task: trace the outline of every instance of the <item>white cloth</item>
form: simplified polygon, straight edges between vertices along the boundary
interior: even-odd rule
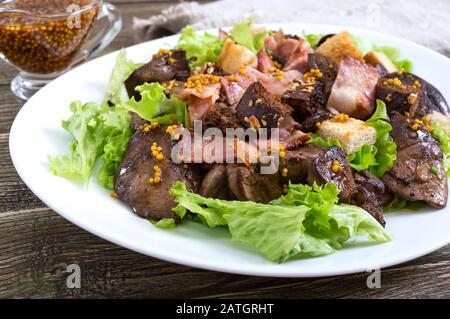
[[[163,34],[178,33],[186,24],[191,24],[196,30],[226,26],[238,21],[242,21],[249,17],[254,17],[256,23],[279,22],[318,23],[341,25],[370,29],[406,38],[441,52],[450,56],[450,0],[435,0],[431,1],[417,0],[369,0],[365,1],[347,0],[223,0],[202,5],[194,2],[182,2],[163,11],[159,15],[144,19],[134,18],[134,27],[140,31],[141,40],[148,40]]]

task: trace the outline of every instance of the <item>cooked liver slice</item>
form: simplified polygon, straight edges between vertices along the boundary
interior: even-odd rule
[[[332,147],[327,149],[324,154],[315,158],[312,163],[312,166],[308,175],[308,182],[311,186],[315,181],[319,186],[330,182],[334,182],[340,190],[339,198],[345,203],[351,203],[356,187],[351,167],[343,151],[340,147]],[[331,168],[334,160],[338,160],[342,169],[339,173],[333,172]]]
[[[252,118],[256,119],[259,127],[264,128],[284,128],[291,132],[298,130],[300,126],[292,117],[292,107],[282,103],[277,99],[258,82],[253,82],[247,89],[237,106],[236,111],[236,116],[239,124],[246,128],[252,127]]]
[[[351,168],[342,149],[338,147],[334,147],[327,149],[317,145],[309,144],[292,151],[286,151],[286,163],[288,170],[288,177],[291,182],[296,183],[303,183],[323,185],[329,182],[334,182],[340,190],[339,196],[342,202],[347,203],[351,203],[356,190],[356,186]],[[335,174],[331,169],[334,160],[339,161],[342,171]]]
[[[244,201],[246,200],[261,203],[267,203],[274,199],[279,198],[282,194],[282,180],[279,173],[271,174],[260,174],[256,166],[248,167],[242,164],[227,164],[226,170],[227,174],[228,184],[234,196],[239,200]]]
[[[233,196],[228,186],[227,173],[226,164],[213,164],[211,168],[208,172],[203,178],[199,191],[200,195],[207,198],[224,199],[226,200],[233,199]]]
[[[433,113],[433,111],[437,111],[447,116],[450,116],[450,109],[448,104],[446,100],[440,91],[434,86],[428,82],[416,75],[406,72],[400,73],[402,74],[396,73],[387,74],[386,78],[397,78],[401,81],[403,85],[407,85],[412,86],[419,84],[418,86],[420,90],[420,102],[415,107],[410,110],[410,117],[422,117],[429,114]]]
[[[170,188],[178,181],[184,181],[188,190],[197,192],[199,187],[200,177],[197,171],[194,167],[189,166],[185,169],[183,164],[176,164],[171,161],[171,155],[172,143],[170,135],[166,133],[164,127],[160,127],[154,129],[147,133],[139,130],[132,136],[129,142],[127,151],[121,164],[116,174],[115,187],[115,191],[121,200],[129,205],[135,213],[142,217],[154,220],[160,220],[166,218],[172,218],[179,219],[171,209],[176,206],[172,196],[169,192]],[[160,161],[153,157],[150,149],[153,142],[162,147],[165,159]],[[160,166],[163,181],[159,184],[150,184],[148,179],[154,176],[154,165]]]
[[[355,204],[361,207],[370,213],[380,224],[384,226],[385,222],[383,214],[383,207],[389,203],[393,199],[393,195],[388,191],[387,191],[383,182],[379,179],[371,174],[367,171],[363,171],[355,174],[355,181],[357,185],[357,191],[354,200]]]
[[[130,97],[134,96],[138,100],[140,99],[140,95],[135,89],[136,87],[145,83],[156,82],[163,82],[175,80],[185,81],[190,73],[188,63],[185,52],[181,50],[174,50],[171,55],[167,54],[155,57],[148,63],[135,70],[125,82],[126,89]],[[173,63],[169,63],[169,58],[173,59]]]
[[[442,208],[446,206],[448,194],[448,182],[443,162],[443,154],[439,142],[434,139],[429,132],[424,129],[420,129],[417,131],[412,130],[406,120],[406,117],[395,112],[391,117],[391,122],[393,127],[392,136],[397,145],[397,159],[393,168],[384,176],[383,180],[386,186],[394,193],[405,199],[412,201],[425,201],[431,206],[437,208]],[[437,175],[432,171],[436,169]]]
[[[314,69],[318,69],[322,72],[323,76],[319,81],[322,85],[323,94],[325,101],[325,105],[331,93],[332,88],[337,76],[337,72],[338,68],[337,64],[332,60],[320,54],[316,53],[313,53],[308,56],[308,70]]]

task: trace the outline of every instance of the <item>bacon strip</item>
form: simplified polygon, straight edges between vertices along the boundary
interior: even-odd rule
[[[211,110],[214,106],[215,101],[212,96],[204,99],[198,97],[193,95],[191,98],[190,102],[188,105],[188,109],[191,123],[192,123],[196,120],[202,120]]]
[[[303,76],[300,72],[293,70],[285,71],[281,80],[270,74],[265,74],[251,67],[246,67],[244,74],[238,72],[232,76],[232,80],[228,77],[221,78],[222,87],[225,93],[227,100],[230,105],[237,103],[251,84],[258,81],[271,93],[276,97],[281,97],[289,88],[294,81],[299,81],[303,80]]]
[[[360,119],[365,119],[373,113],[375,106],[375,92],[378,81],[379,75],[378,69],[363,63],[355,58],[345,56],[340,63],[337,77],[334,84],[327,104],[327,108],[334,113],[345,113],[353,117]]]
[[[201,91],[196,88],[185,88],[178,93],[178,97],[183,100],[189,101],[188,108],[191,122],[198,120],[202,120],[208,113],[212,108],[219,97],[221,85],[220,83],[211,83],[213,84],[203,85]]]
[[[262,49],[258,52],[257,57],[258,61],[258,65],[257,69],[261,72],[263,73],[267,73],[268,72],[270,68],[274,66],[274,64],[272,60],[266,52],[266,50]]]
[[[309,140],[309,135],[298,130],[291,134],[284,130],[280,129],[277,136],[266,139],[259,139],[250,142],[246,142],[233,137],[224,137],[220,135],[204,136],[197,136],[185,128],[180,127],[176,129],[176,135],[184,137],[173,147],[172,160],[177,163],[235,163],[237,158],[247,165],[258,162],[261,154],[266,154],[274,150],[278,150],[277,146],[282,146],[287,150],[294,149]]]
[[[309,54],[314,52],[309,43],[305,39],[299,38],[287,38],[281,30],[272,35],[266,35],[264,40],[266,49],[281,57],[286,61],[283,70],[296,70],[303,73],[307,70],[308,56]]]

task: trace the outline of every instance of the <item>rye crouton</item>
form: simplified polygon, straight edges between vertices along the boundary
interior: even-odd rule
[[[435,111],[427,116],[430,118],[431,123],[436,123],[446,126],[444,127],[449,127],[450,125],[450,118],[439,112]]]
[[[363,145],[374,145],[376,141],[376,130],[364,122],[356,119],[347,117],[341,114],[322,122],[319,129],[316,133],[323,138],[336,138],[340,142],[343,149],[346,154],[351,154],[359,150]]]
[[[376,52],[372,51],[372,52],[367,53],[364,58],[365,62],[369,64],[374,66],[381,65],[385,68],[387,73],[393,73],[398,71],[398,69],[396,66],[384,53],[380,52]]]
[[[316,51],[316,52],[329,58],[338,63],[339,63],[344,56],[349,56],[357,59],[362,60],[363,57],[361,53],[354,42],[352,36],[347,32],[342,32],[326,40]]]
[[[245,47],[237,44],[232,40],[228,39],[225,43],[223,48],[216,62],[216,66],[217,65],[224,71],[229,74],[233,74],[237,72],[240,67],[247,66],[249,65],[255,67],[257,66],[257,58],[255,54]]]

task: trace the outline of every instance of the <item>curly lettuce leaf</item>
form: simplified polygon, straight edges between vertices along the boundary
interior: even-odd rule
[[[130,116],[126,110],[121,108],[111,108],[104,104],[90,103],[83,104],[78,101],[71,103],[70,108],[73,114],[69,119],[62,122],[62,127],[71,135],[73,140],[70,146],[70,153],[58,156],[49,156],[50,169],[55,175],[62,176],[83,184],[87,185],[92,175],[95,164],[98,158],[102,157],[105,161],[98,177],[102,185],[110,189],[112,184],[112,179],[115,169],[122,158],[131,132],[129,128]]]
[[[155,122],[166,125],[173,124],[182,124],[187,127],[189,127],[189,116],[186,103],[173,96],[167,98],[164,92],[165,88],[157,82],[145,83],[142,85],[137,87],[136,90],[141,94],[141,101],[136,101],[134,97],[133,97],[127,102],[122,106],[130,111],[137,113],[140,117],[148,121]]]
[[[357,171],[361,171],[370,169],[373,167],[377,166],[376,156],[377,150],[375,146],[369,145],[365,145],[357,151],[347,156],[349,162],[351,167]]]
[[[227,226],[232,236],[232,240],[242,242],[256,249],[270,260],[276,262],[282,262],[294,256],[313,257],[333,253],[334,249],[325,242],[317,240],[306,234],[302,224],[310,208],[303,206],[281,206],[262,204],[249,201],[229,201],[206,198],[187,191],[184,183],[179,182],[172,187],[171,192],[174,196],[178,205],[174,210],[180,217],[184,217],[187,211],[198,215],[203,222],[210,227]]]
[[[364,236],[371,241],[376,242],[384,242],[391,241],[393,238],[371,215],[361,208],[356,206],[344,204],[335,205],[330,214],[330,216],[334,222],[336,222],[338,229],[346,235],[347,237],[346,241],[355,241],[358,236]]]
[[[372,51],[379,52],[380,52],[386,55],[394,64],[399,70],[403,70],[407,72],[412,72],[413,68],[413,64],[411,60],[407,59],[400,59],[401,51],[400,49],[394,47],[386,46],[378,46],[374,44],[372,46]]]
[[[70,153],[59,156],[49,156],[50,166],[50,170],[56,175],[63,176],[86,185],[91,177],[93,168],[97,157],[101,155],[104,142],[103,127],[103,123],[97,116],[104,110],[103,106],[96,103],[91,103],[83,104],[79,101],[75,101],[70,104],[70,109],[73,114],[68,120],[62,121],[62,127],[72,136],[73,140],[70,146]]]
[[[417,211],[421,209],[425,206],[425,203],[423,202],[418,201],[414,202],[401,198],[396,195],[392,201],[387,205],[383,208],[384,212],[389,212],[402,210],[406,210]]]
[[[368,39],[362,37],[358,37],[354,35],[351,35],[356,46],[360,52],[364,55],[371,51],[380,52],[386,55],[393,63],[399,70],[403,70],[407,72],[413,72],[413,64],[411,60],[407,59],[400,59],[401,50],[397,48],[388,46],[379,46],[374,43]]]
[[[195,61],[191,62],[190,67],[202,66],[207,62],[215,63],[220,54],[224,44],[224,41],[217,36],[206,33],[201,34],[194,31],[192,26],[186,26],[182,31],[177,47],[178,48],[186,51],[186,55],[189,60],[195,58]]]
[[[174,211],[183,219],[188,211],[199,217],[201,221],[210,227],[227,226],[232,236],[232,240],[244,243],[255,249],[274,262],[281,262],[294,258],[316,257],[334,253],[336,248],[341,248],[345,242],[360,235],[366,235],[369,239],[380,243],[392,239],[383,228],[369,213],[357,207],[336,205],[339,192],[334,184],[330,183],[322,188],[316,185],[311,187],[303,185],[291,185],[287,194],[279,199],[267,204],[263,204],[247,201],[230,201],[205,198],[197,194],[187,191],[184,183],[178,182],[172,187],[171,192],[178,204]]]
[[[378,177],[382,177],[385,173],[387,171],[392,168],[396,159],[397,148],[395,143],[389,133],[392,131],[392,127],[388,121],[389,119],[385,103],[377,99],[377,108],[372,116],[366,123],[375,128],[377,136],[375,145],[365,145],[360,149],[354,153],[347,156],[348,159],[352,168],[358,171],[368,170],[369,172]]]
[[[231,213],[223,215],[227,222],[233,241],[237,241],[245,243],[255,248],[270,260],[276,262],[282,262],[291,258],[310,257],[314,257],[332,254],[335,250],[325,241],[317,239],[307,233],[302,224],[309,209],[305,206],[275,206],[267,207],[267,205],[258,204],[254,205],[245,206],[238,211],[235,210]]]
[[[310,135],[310,139],[305,143],[308,144],[315,144],[321,146],[325,148],[330,148],[334,146],[342,147],[338,139],[329,137],[325,139],[321,137],[316,134],[308,134]]]
[[[238,23],[234,24],[230,32],[230,36],[239,44],[247,48],[253,52],[256,53],[264,48],[264,38],[268,31],[264,30],[259,30],[257,31],[253,29],[253,20],[249,18],[246,22]]]
[[[100,115],[100,117],[103,121],[104,125],[105,143],[104,141],[103,153],[101,156],[104,162],[97,176],[97,179],[102,186],[107,189],[113,189],[114,177],[115,173],[121,162],[126,151],[129,139],[132,135],[132,131],[130,127],[130,114],[124,109],[116,108]]]
[[[314,183],[313,186],[298,184],[290,184],[289,189],[287,194],[269,203],[272,205],[289,206],[298,206],[303,205],[309,207],[312,213],[311,222],[322,227],[329,228],[329,218],[328,214],[332,209],[334,205],[338,203],[339,200],[338,195],[340,191],[334,183],[328,183],[322,187],[321,187]]]
[[[313,49],[315,49],[317,48],[320,41],[325,35],[323,34],[308,34],[304,32],[303,31],[303,36],[308,42]]]
[[[382,100],[377,100],[377,105],[375,113],[372,116],[366,123],[376,129],[377,136],[374,150],[376,150],[375,159],[377,164],[368,168],[369,172],[378,177],[382,177],[386,172],[392,168],[395,162],[397,154],[397,146],[390,135],[392,129],[387,112],[386,104]]]
[[[375,111],[371,118],[366,123],[375,128],[377,134],[375,146],[365,145],[357,151],[347,156],[347,158],[352,168],[358,171],[367,170],[378,177],[382,177],[385,173],[387,171],[392,168],[396,159],[397,148],[395,143],[389,134],[392,130],[392,126],[390,124],[385,103],[377,99],[377,106]],[[340,142],[334,138],[323,139],[323,138],[314,134],[310,134],[310,139],[306,144],[316,144],[326,148],[329,148],[335,146],[341,147]]]
[[[172,218],[167,218],[157,221],[150,221],[153,225],[159,228],[164,229],[169,229],[174,228],[176,227],[176,223],[174,219]]]
[[[73,102],[69,107],[73,114],[69,119],[62,122],[63,128],[70,133],[73,139],[70,146],[70,152],[64,155],[56,156],[49,156],[50,170],[56,175],[63,176],[87,186],[92,175],[95,164],[100,158],[104,161],[97,176],[97,180],[104,188],[113,189],[114,174],[122,159],[127,147],[128,141],[132,133],[130,127],[130,116],[128,110],[119,106],[128,102],[128,96],[123,82],[129,77],[131,73],[141,65],[126,59],[126,50],[121,50],[117,56],[115,65],[111,73],[109,81],[104,97],[103,103],[99,104],[93,102],[84,104],[78,101]],[[109,105],[116,105],[110,108]]]
[[[437,140],[440,142],[444,154],[443,163],[447,173],[447,176],[450,177],[450,126],[434,121],[432,124],[432,136]]]
[[[121,105],[129,99],[124,83],[126,79],[130,76],[133,71],[142,66],[142,64],[138,64],[126,59],[126,52],[123,48],[118,54],[116,58],[116,62],[111,73],[107,88],[105,92],[104,103],[108,103],[114,105]]]
[[[316,184],[311,186],[300,184],[290,184],[287,194],[284,195],[277,199],[270,202],[271,205],[290,206],[295,206],[304,205],[319,210],[324,210],[330,211],[334,204],[338,203],[339,199],[338,196],[340,191],[334,183],[328,183],[321,187]]]
[[[401,59],[401,50],[397,48],[388,46],[379,46],[367,38],[355,36],[354,34],[350,34],[356,47],[361,53],[363,56],[372,51],[376,52],[380,52],[386,55],[393,63],[399,70],[403,70],[407,72],[412,72],[414,67],[413,62],[408,59]],[[307,34],[304,32],[303,34],[304,38],[308,41],[313,49],[316,49],[320,40],[325,35],[321,34]]]
[[[349,205],[337,205],[339,200],[339,188],[333,183],[328,183],[321,187],[315,184],[312,186],[297,184],[290,184],[288,193],[278,199],[271,202],[270,204],[285,205],[290,206],[305,205],[311,209],[303,224],[308,234],[314,237],[325,241],[331,247],[339,250],[345,242],[355,240],[356,236],[366,236],[371,240],[381,242],[390,240],[391,237],[386,233],[381,225],[369,214],[364,210],[358,207]],[[366,228],[372,229],[374,231],[367,231]]]
[[[363,56],[365,55],[372,50],[373,45],[374,45],[372,41],[364,37],[359,37],[353,34],[350,34],[353,40],[353,42],[357,48],[361,53]]]

